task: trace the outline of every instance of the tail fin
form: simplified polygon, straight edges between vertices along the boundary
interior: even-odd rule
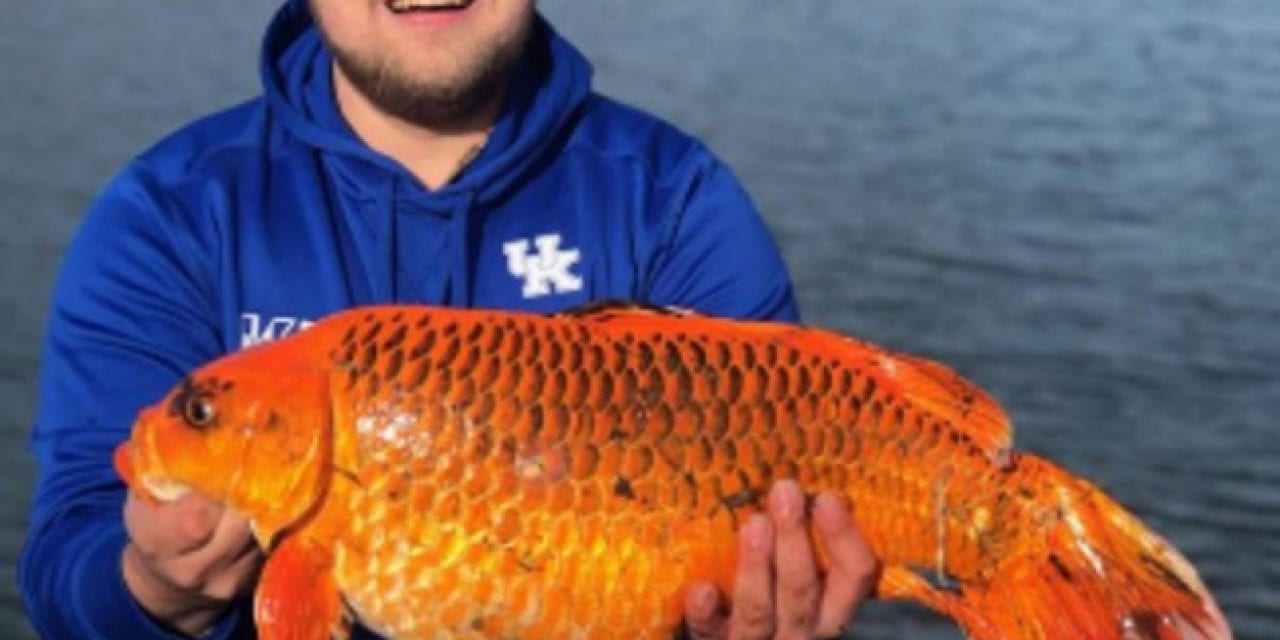
[[[1222,613],[1190,564],[1171,546],[1093,485],[1037,457],[1019,455],[1014,481],[1036,491],[1035,515],[1052,524],[1047,535],[1031,535],[1024,547],[1000,563],[988,584],[966,586],[960,599],[989,623],[969,632],[976,638],[1073,638],[1107,640],[1153,639],[1164,640],[1231,638],[1231,631]]]

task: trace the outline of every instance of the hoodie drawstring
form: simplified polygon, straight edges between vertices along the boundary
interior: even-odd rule
[[[457,203],[452,212],[451,227],[452,242],[454,249],[454,267],[451,273],[450,287],[451,291],[450,299],[455,306],[471,307],[473,303],[472,287],[473,273],[473,264],[472,247],[474,247],[472,210],[476,199],[476,191],[468,190],[461,194]]]

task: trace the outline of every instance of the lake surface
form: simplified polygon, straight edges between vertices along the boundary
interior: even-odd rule
[[[1241,638],[1273,638],[1280,623],[1280,148],[1280,6],[1272,0],[1159,0],[1050,2],[1022,0],[814,0],[807,3],[544,0],[542,8],[596,62],[598,86],[704,137],[738,171],[777,234],[793,271],[807,320],[948,362],[995,394],[1015,419],[1018,447],[1042,453],[1095,480],[1185,551],[1215,593]],[[12,579],[34,470],[23,445],[34,405],[41,326],[57,261],[88,200],[127,158],[186,120],[256,93],[256,41],[274,4],[66,0],[9,6],[0,34],[5,94],[0,121],[0,328],[0,637],[30,639]],[[874,605],[855,628],[859,638],[959,638],[951,626],[908,607]]]

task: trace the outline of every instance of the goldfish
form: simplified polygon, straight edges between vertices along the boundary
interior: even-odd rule
[[[391,638],[669,638],[679,626],[684,585],[701,578],[731,590],[738,526],[761,507],[772,481],[792,477],[808,492],[832,491],[848,500],[854,521],[882,563],[876,597],[913,601],[953,619],[969,637],[984,640],[1023,638],[1227,638],[1232,632],[1213,598],[1186,559],[1096,486],[1041,457],[1012,450],[1009,418],[991,396],[944,365],[822,329],[794,324],[729,320],[636,304],[608,303],[551,315],[411,306],[364,307],[339,312],[290,337],[221,357],[194,371],[157,403],[141,411],[129,438],[116,450],[114,464],[129,488],[149,500],[173,500],[191,490],[222,501],[247,519],[267,557],[255,593],[255,625],[264,640],[346,638],[354,621]]]

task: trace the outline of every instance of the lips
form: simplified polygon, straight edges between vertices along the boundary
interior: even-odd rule
[[[386,6],[394,13],[400,14],[409,13],[419,13],[444,12],[464,10],[470,6],[474,0],[386,0]]]

